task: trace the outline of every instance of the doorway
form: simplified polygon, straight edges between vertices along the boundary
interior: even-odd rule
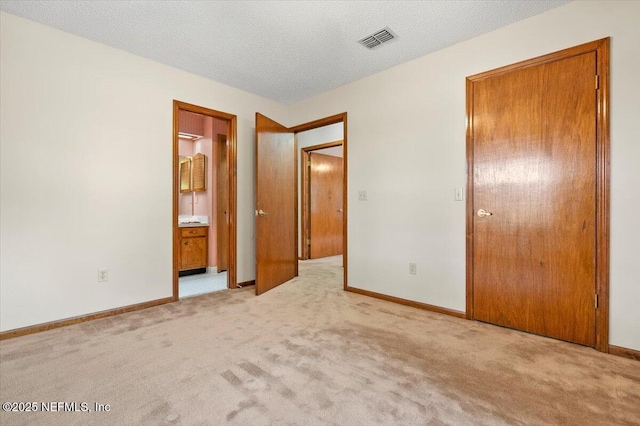
[[[173,300],[223,289],[237,287],[236,262],[236,116],[174,100],[173,106]]]
[[[467,146],[468,168],[467,227],[467,318],[478,320],[597,348],[608,352],[608,266],[609,148],[608,125],[609,39],[603,39],[470,77],[467,81]]]
[[[342,234],[342,254],[340,259],[344,269],[342,274],[343,288],[346,287],[347,267],[347,195],[346,191],[347,179],[347,113],[339,114],[289,128],[257,113],[256,118],[256,204],[255,212],[256,222],[256,294],[260,294],[272,289],[298,275],[299,244],[298,213],[298,135],[304,132],[332,125],[338,125],[342,132],[343,159],[342,166],[342,203],[343,207]]]

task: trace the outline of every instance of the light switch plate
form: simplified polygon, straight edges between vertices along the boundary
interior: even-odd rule
[[[463,188],[455,188],[455,201],[463,201]]]
[[[409,274],[412,275],[417,275],[417,264],[415,263],[409,263]]]

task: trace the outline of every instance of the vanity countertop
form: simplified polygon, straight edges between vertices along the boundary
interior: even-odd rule
[[[178,226],[179,228],[198,227],[207,227],[210,225],[207,223],[179,223]]]
[[[178,221],[178,228],[191,227],[209,227],[208,216],[179,216]]]

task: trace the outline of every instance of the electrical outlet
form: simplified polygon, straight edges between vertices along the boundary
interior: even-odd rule
[[[98,282],[107,282],[108,280],[108,269],[98,269]]]
[[[358,200],[361,201],[367,201],[367,191],[365,190],[359,190],[358,193]]]
[[[409,274],[413,275],[417,275],[417,264],[415,263],[409,263]]]

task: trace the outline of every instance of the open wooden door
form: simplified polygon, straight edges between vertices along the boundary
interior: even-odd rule
[[[217,273],[228,270],[228,252],[229,240],[228,225],[229,221],[228,212],[229,208],[228,179],[227,150],[227,136],[223,134],[219,134],[214,144],[216,163],[216,227],[217,251]]]
[[[284,126],[256,112],[256,294],[261,294],[297,276],[297,198],[296,155],[294,133]]]
[[[343,254],[343,158],[311,152],[309,156],[310,172],[309,176],[310,228],[310,259],[319,258]]]

